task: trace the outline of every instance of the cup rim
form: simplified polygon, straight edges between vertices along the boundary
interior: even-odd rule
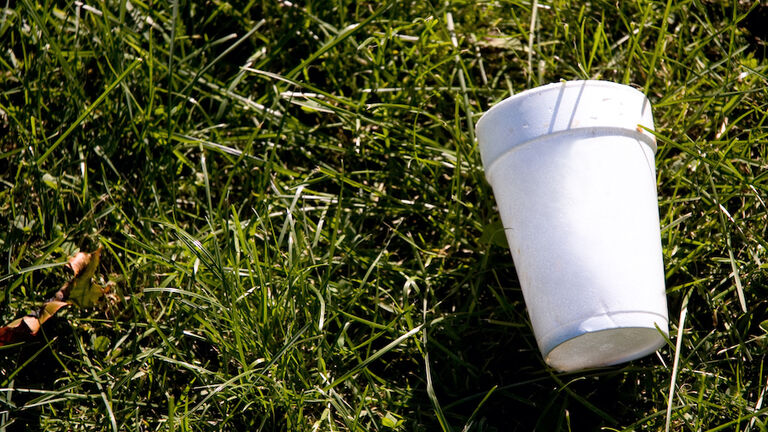
[[[498,102],[485,111],[476,124],[476,128],[480,128],[480,124],[486,120],[490,113],[503,109],[506,105],[512,105],[516,103],[520,100],[532,95],[546,93],[560,90],[563,88],[568,88],[581,86],[588,87],[611,87],[625,91],[631,90],[641,94],[647,100],[647,95],[635,87],[629,84],[623,84],[605,80],[589,80],[563,80],[523,90],[508,97]]]

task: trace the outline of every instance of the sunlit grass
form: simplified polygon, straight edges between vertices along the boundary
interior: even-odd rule
[[[23,315],[57,291],[67,276],[61,264],[75,251],[105,247],[97,279],[116,295],[99,307],[61,311],[32,342],[0,347],[0,426],[12,430],[328,430],[351,431],[664,430],[765,430],[766,262],[768,168],[767,87],[763,4],[733,1],[561,2],[269,2],[155,3],[142,1],[34,3],[22,0],[0,10],[0,190],[1,316],[3,324]],[[493,234],[499,221],[474,141],[473,126],[484,110],[513,93],[558,79],[608,79],[642,88],[655,106],[659,195],[672,339],[658,354],[618,367],[574,374],[555,374],[539,357],[509,253]],[[675,381],[672,376],[676,344],[680,347]]]

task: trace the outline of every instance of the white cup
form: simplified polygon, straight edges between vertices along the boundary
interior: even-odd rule
[[[604,81],[564,81],[524,91],[497,104],[484,114],[477,124],[477,135],[486,177],[492,186],[538,345],[547,364],[563,372],[617,364],[650,354],[663,345],[669,330],[656,188],[654,156],[657,148],[654,136],[645,129],[654,130],[651,106],[644,94],[632,87]]]

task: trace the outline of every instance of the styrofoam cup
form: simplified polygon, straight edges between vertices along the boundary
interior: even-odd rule
[[[650,354],[664,344],[668,323],[656,187],[654,156],[657,148],[654,136],[645,129],[654,130],[651,106],[644,94],[629,86],[603,81],[564,81],[524,91],[497,104],[482,116],[476,127],[480,151],[487,178],[492,186],[538,345],[546,363],[559,370],[570,371],[617,364]]]

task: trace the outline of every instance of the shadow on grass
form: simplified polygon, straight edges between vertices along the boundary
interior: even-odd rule
[[[0,364],[6,365],[5,371],[19,371],[12,379],[12,383],[6,383],[5,387],[13,387],[13,391],[5,394],[3,411],[8,410],[8,423],[0,426],[3,431],[10,432],[38,431],[43,429],[41,423],[42,405],[34,406],[33,401],[41,396],[40,392],[53,388],[56,380],[66,373],[63,366],[54,353],[66,356],[75,355],[76,350],[71,330],[66,320],[59,317],[53,317],[43,324],[42,330],[35,338],[20,345],[0,352]]]
[[[620,366],[577,373],[561,374],[547,367],[540,356],[514,272],[502,254],[496,253],[500,271],[509,283],[491,296],[491,288],[480,283],[477,294],[473,296],[470,289],[443,299],[445,308],[467,311],[455,314],[430,331],[428,347],[434,390],[452,431],[587,431],[613,428],[620,430],[639,421],[653,412],[668,385],[666,372],[654,355]],[[418,411],[425,414],[420,420],[423,430],[441,430],[424,384],[420,391]],[[474,310],[469,313],[467,305],[474,303]],[[499,299],[503,299],[505,306],[499,306]]]

